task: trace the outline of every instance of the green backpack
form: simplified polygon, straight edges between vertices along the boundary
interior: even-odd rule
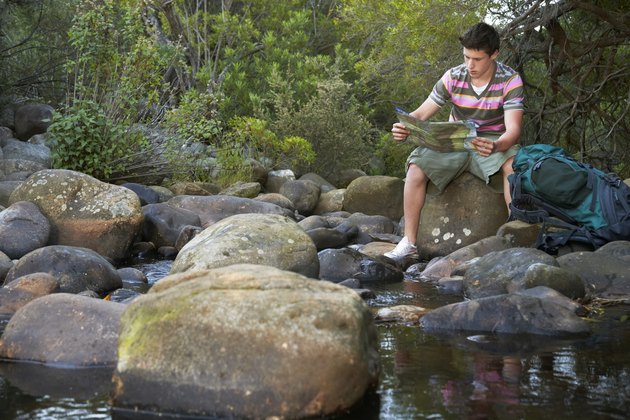
[[[561,148],[543,144],[537,144],[521,148],[515,157],[513,164],[514,173],[508,177],[512,199],[510,207],[511,217],[530,223],[544,223],[535,246],[551,254],[556,254],[559,248],[571,241],[575,241],[591,245],[594,250],[610,241],[621,240],[630,240],[630,188],[616,174],[607,174],[589,165],[577,161]]]

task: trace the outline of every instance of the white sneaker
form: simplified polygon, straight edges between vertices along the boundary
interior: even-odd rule
[[[417,247],[409,242],[406,235],[396,246],[393,250],[384,254],[387,257],[395,260],[399,260],[417,253]]]

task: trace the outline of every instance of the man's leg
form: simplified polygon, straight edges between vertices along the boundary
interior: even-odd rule
[[[425,201],[428,178],[421,168],[414,164],[410,164],[406,176],[404,190],[404,202],[403,206],[404,214],[404,235],[410,243],[415,245],[418,231],[421,212]]]
[[[416,165],[412,163],[408,167],[404,188],[403,204],[404,216],[404,237],[393,250],[384,254],[387,257],[397,260],[399,260],[417,253],[416,241],[421,211],[425,201],[428,178],[424,172]]]
[[[508,176],[514,172],[512,167],[512,163],[514,159],[514,155],[505,161],[501,167],[501,172],[503,179],[503,189],[504,197],[508,210],[509,214],[509,206],[512,200],[511,197],[510,187],[509,185]]]

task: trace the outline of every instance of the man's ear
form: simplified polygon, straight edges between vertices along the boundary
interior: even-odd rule
[[[499,53],[499,50],[495,50],[495,52],[489,57],[493,60],[495,60],[497,57]]]

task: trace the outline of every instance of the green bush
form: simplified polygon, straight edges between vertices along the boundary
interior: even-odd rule
[[[405,162],[409,154],[415,149],[416,145],[412,143],[408,142],[399,143],[394,141],[390,133],[384,133],[380,138],[376,146],[376,150],[375,154],[382,159],[385,165],[385,171],[384,175],[394,176],[404,178],[406,174]]]
[[[52,139],[52,146],[53,167],[59,169],[69,169],[84,173],[105,181],[114,171],[119,171],[125,168],[126,157],[130,156],[146,145],[146,139],[140,132],[132,131],[128,128],[113,122],[99,105],[92,101],[76,101],[73,106],[68,109],[61,115],[57,114],[48,130]]]
[[[371,124],[362,114],[360,106],[351,93],[351,86],[336,75],[332,79],[320,82],[318,86],[317,94],[302,106],[291,97],[289,86],[280,80],[274,82],[275,96],[275,118],[272,126],[276,133],[287,136],[295,135],[307,139],[311,144],[316,155],[315,161],[309,165],[305,165],[307,170],[322,174],[330,174],[345,168],[367,168],[373,152],[373,142],[375,131]]]
[[[302,138],[295,136],[291,136],[281,139],[277,137],[275,133],[268,129],[267,122],[251,117],[235,117],[229,122],[227,131],[217,152],[217,158],[220,169],[219,180],[220,184],[227,184],[237,181],[246,181],[252,179],[252,168],[248,162],[251,158],[262,164],[266,169],[293,168],[303,164],[309,164],[315,160],[315,154],[309,142]]]
[[[207,144],[215,144],[217,143],[224,128],[218,111],[221,101],[221,97],[207,93],[201,93],[191,89],[184,94],[177,108],[169,110],[166,114],[164,125],[170,132],[178,137],[183,143],[200,142]]]

